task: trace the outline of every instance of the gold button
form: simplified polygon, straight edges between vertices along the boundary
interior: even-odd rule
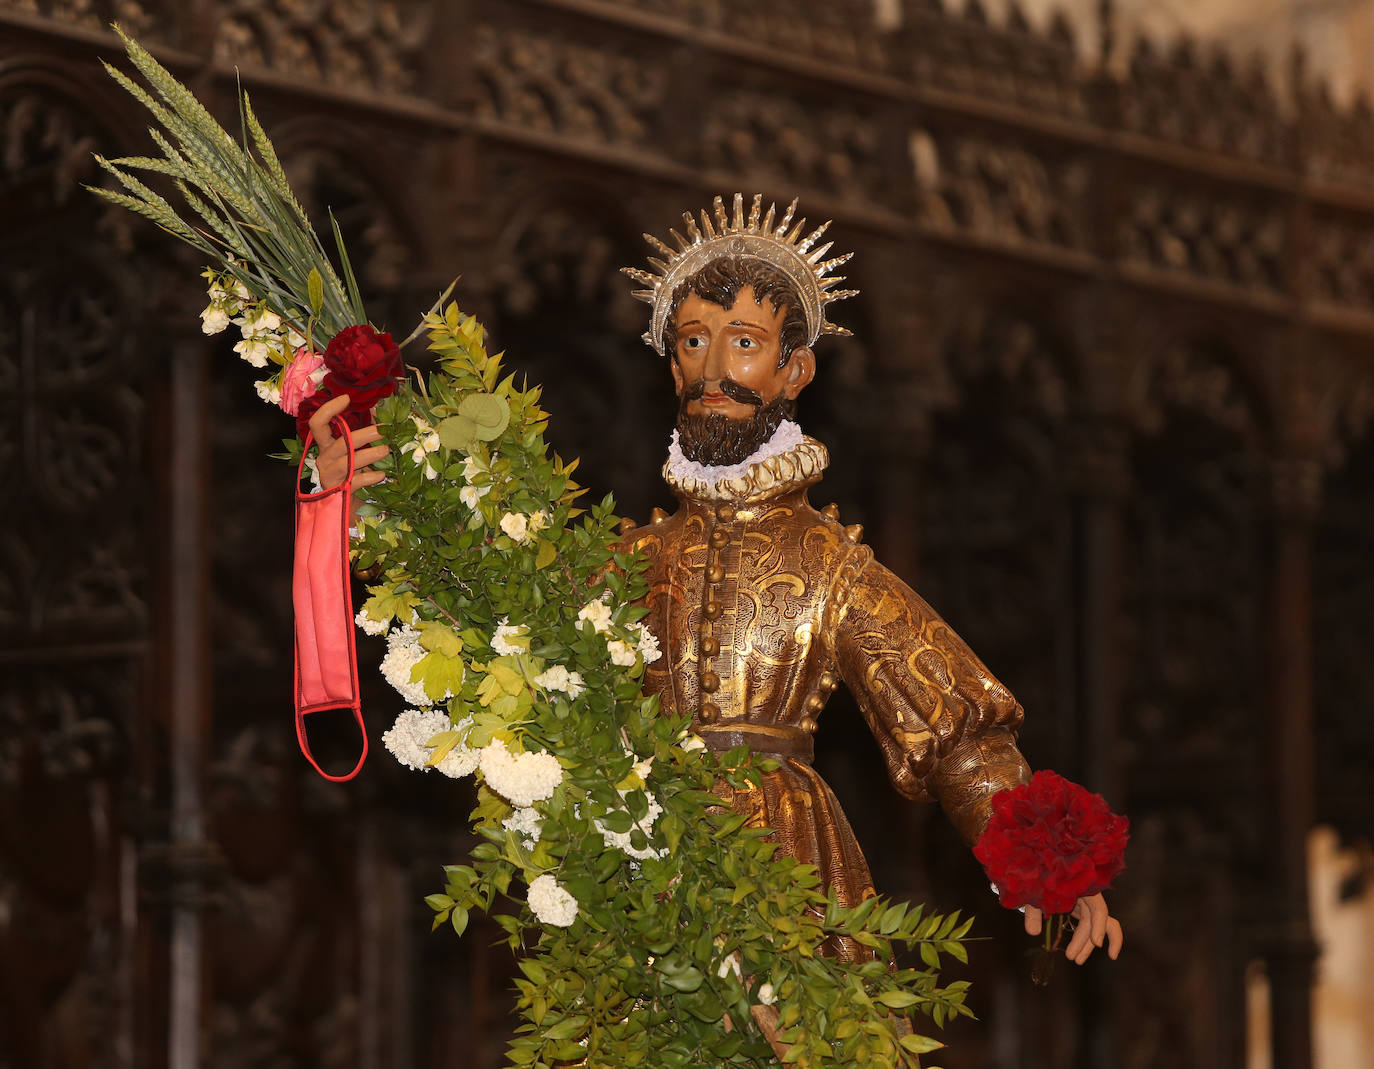
[[[707,671],[703,674],[701,680],[701,689],[704,693],[711,694],[718,690],[720,685],[720,678],[716,673]]]
[[[805,706],[811,713],[819,713],[824,707],[825,703],[825,699],[814,693],[806,699]]]
[[[703,724],[712,724],[718,721],[720,717],[720,710],[714,703],[706,703],[702,705],[700,713],[700,719]]]
[[[724,577],[724,570],[722,566],[718,564],[713,564],[706,569],[706,577],[709,582],[716,583],[720,582]]]
[[[720,603],[713,601],[708,601],[705,605],[703,610],[706,617],[711,620],[717,620],[721,615],[723,610]]]
[[[714,638],[710,636],[702,637],[700,647],[702,654],[708,657],[715,656],[719,651],[719,642]]]
[[[724,530],[716,529],[711,534],[709,540],[711,546],[718,549],[722,548],[729,542],[729,536]]]
[[[821,674],[819,682],[820,687],[828,691],[833,691],[838,688],[839,682],[833,673],[828,671]]]
[[[800,725],[805,732],[813,734],[817,731],[818,725],[816,720],[810,716],[806,716],[801,720]]]
[[[731,523],[735,520],[736,514],[736,508],[732,505],[726,504],[719,506],[716,514],[719,521],[723,523]]]

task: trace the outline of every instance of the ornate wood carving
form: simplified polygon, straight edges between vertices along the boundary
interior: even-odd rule
[[[273,71],[297,82],[316,82],[352,92],[361,90],[401,96],[414,94],[420,87],[421,58],[431,30],[433,5],[427,0],[414,0],[368,3],[346,0],[231,0],[221,3],[213,48],[214,59],[230,68],[236,65]]]
[[[1234,156],[1277,166],[1287,166],[1292,134],[1280,113],[1266,68],[1256,60],[1238,71],[1232,58],[1219,47],[1202,57],[1197,46],[1185,37],[1165,54],[1146,38],[1139,39],[1130,58],[1128,78],[1119,97],[1122,124],[1132,131],[1221,155]]]

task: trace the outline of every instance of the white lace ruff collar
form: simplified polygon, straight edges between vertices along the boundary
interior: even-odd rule
[[[762,492],[772,491],[794,483],[817,479],[828,464],[828,453],[821,443],[804,435],[796,422],[784,419],[767,442],[743,461],[732,465],[706,465],[688,460],[680,449],[678,431],[673,431],[663,474],[670,486],[690,495],[716,500],[741,500]]]

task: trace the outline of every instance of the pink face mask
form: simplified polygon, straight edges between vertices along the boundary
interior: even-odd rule
[[[299,482],[313,437],[307,433],[297,484],[293,593],[295,625],[295,722],[299,745],[305,757],[324,778],[338,783],[353,779],[361,769],[368,753],[368,740],[360,706],[349,559],[349,533],[352,504],[351,482],[354,472],[354,456],[350,430],[341,418],[335,418],[330,426],[348,443],[348,475],[338,486],[315,493],[301,493]],[[351,709],[362,737],[362,751],[353,769],[343,776],[326,773],[312,755],[305,728],[305,715],[333,709]]]

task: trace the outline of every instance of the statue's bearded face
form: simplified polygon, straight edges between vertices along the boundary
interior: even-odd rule
[[[745,286],[728,309],[692,293],[679,303],[675,320],[676,341],[671,367],[680,401],[678,418],[679,444],[686,458],[704,464],[733,464],[744,460],[770,438],[780,422],[794,413],[796,397],[814,376],[814,357],[809,348],[796,348],[780,367],[781,335],[787,308],[756,301],[751,287]]]

